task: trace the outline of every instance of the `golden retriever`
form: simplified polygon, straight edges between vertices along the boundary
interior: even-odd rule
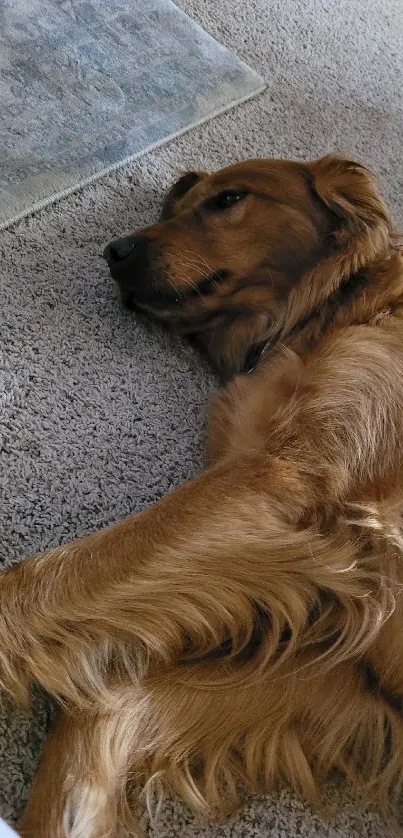
[[[403,618],[401,588],[403,577],[403,260],[387,212],[366,167],[331,155],[311,163],[255,159],[212,174],[189,172],[169,191],[159,224],[110,243],[104,252],[123,299],[193,338],[207,351],[227,385],[212,401],[208,469],[150,509],[81,540],[27,560],[0,575],[0,679],[4,690],[25,703],[34,680],[56,697],[63,709],[48,743],[19,829],[24,838],[115,838],[132,825],[139,793],[144,795],[151,811],[166,787],[207,818],[223,818],[242,802],[244,791],[273,791],[285,785],[320,806],[322,785],[333,768],[341,770],[386,816],[395,817],[403,783]]]

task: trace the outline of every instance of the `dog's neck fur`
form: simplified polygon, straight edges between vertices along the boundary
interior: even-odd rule
[[[343,281],[339,287],[323,302],[315,307],[310,311],[287,332],[283,327],[269,338],[265,336],[262,340],[252,344],[247,351],[241,373],[252,373],[256,369],[266,352],[274,351],[279,345],[290,345],[297,339],[299,343],[303,342],[309,349],[324,334],[328,331],[335,317],[346,304],[351,302],[354,297],[359,297],[373,281],[373,269],[357,271]],[[272,324],[268,320],[267,329],[268,334],[272,331]]]
[[[274,330],[271,318],[267,318],[267,328],[260,339],[252,343],[246,351],[241,368],[234,371],[234,374],[253,372],[267,353],[276,351],[280,345],[289,347],[301,355],[314,348],[329,330],[336,327],[378,322],[403,305],[401,294],[401,275],[403,256],[397,250],[391,257],[356,271],[343,280],[340,284],[325,300],[314,306],[291,327],[287,329],[287,320]]]

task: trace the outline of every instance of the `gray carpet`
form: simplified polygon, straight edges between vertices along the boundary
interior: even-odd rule
[[[365,161],[376,170],[396,219],[403,225],[402,55],[403,27],[401,0],[273,0],[219,0],[180,0],[181,5],[215,36],[265,76],[269,87],[262,96],[216,119],[77,194],[19,224],[1,237],[1,375],[2,435],[0,548],[4,564],[112,521],[135,509],[140,509],[197,471],[201,465],[206,407],[214,380],[209,370],[185,344],[151,324],[122,311],[99,254],[108,238],[154,219],[166,185],[186,166],[216,167],[252,155],[314,157],[337,148]],[[150,828],[150,838],[236,838],[254,836],[328,838],[386,838],[390,833],[373,814],[362,812],[358,803],[337,785],[328,791],[337,811],[333,823],[327,825],[285,793],[277,800],[256,798],[234,822],[219,829],[194,820],[178,802],[168,802],[157,825]],[[10,819],[21,809],[50,711],[46,700],[38,695],[32,719],[5,709],[0,721],[0,813]]]

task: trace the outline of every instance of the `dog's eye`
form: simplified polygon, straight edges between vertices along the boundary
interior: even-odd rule
[[[230,190],[226,190],[209,199],[206,203],[207,208],[211,211],[222,211],[231,207],[245,198],[247,193],[246,190],[240,189],[234,189]]]

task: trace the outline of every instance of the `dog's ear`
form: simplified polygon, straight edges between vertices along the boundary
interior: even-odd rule
[[[329,155],[309,165],[309,170],[312,189],[316,195],[334,215],[338,221],[334,226],[333,238],[339,245],[344,245],[352,238],[358,238],[369,245],[373,253],[384,250],[388,243],[390,231],[390,220],[385,206],[377,191],[372,173],[363,165],[337,156]]]
[[[166,196],[163,205],[161,213],[161,220],[164,221],[173,217],[177,211],[179,202],[190,189],[207,176],[207,174],[203,172],[190,171],[183,174],[175,184],[171,187]]]
[[[342,157],[330,155],[304,166],[304,173],[315,202],[326,208],[330,228],[323,241],[324,255],[315,266],[289,293],[283,329],[286,334],[299,322],[305,319],[354,274],[381,259],[389,257],[393,243],[393,231],[387,210],[377,191],[372,173],[363,166]]]

